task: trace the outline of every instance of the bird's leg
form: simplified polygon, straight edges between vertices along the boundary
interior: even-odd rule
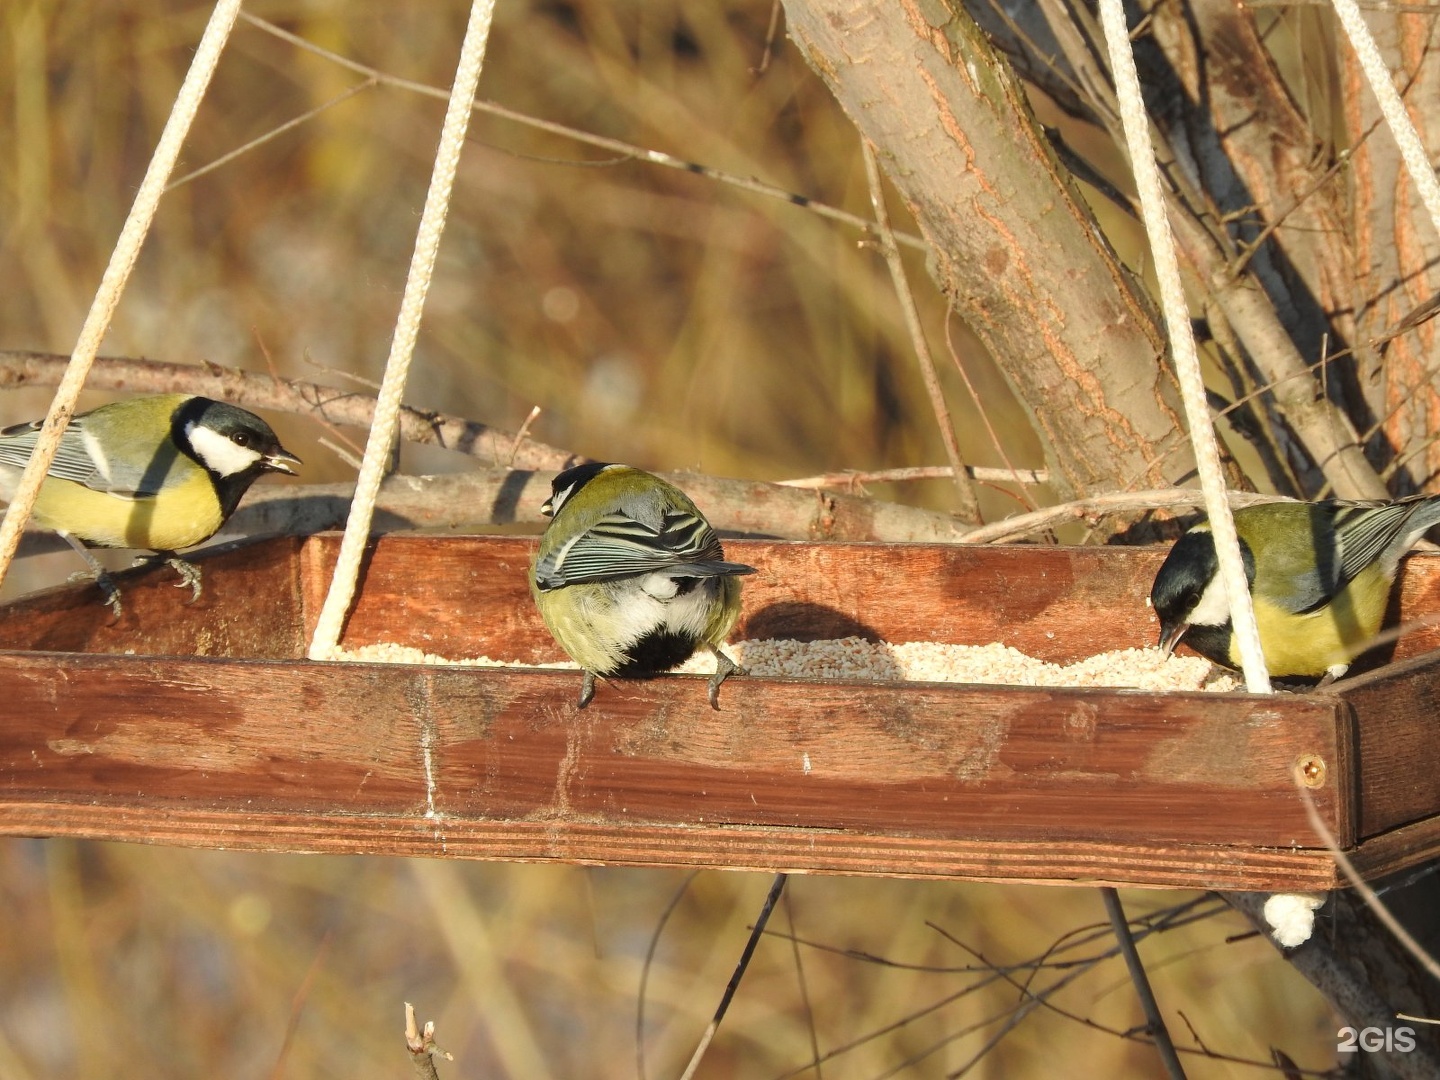
[[[709,681],[709,702],[715,710],[719,711],[718,696],[721,683],[732,674],[744,674],[745,671],[718,648],[711,646],[711,650],[716,658],[716,671]]]
[[[582,686],[577,708],[582,710],[588,706],[594,697],[596,682],[596,676],[588,670],[583,673]]]
[[[82,542],[69,533],[57,530],[58,534],[65,540],[87,565],[89,571],[72,575],[72,580],[93,580],[104,596],[104,601],[112,610],[116,621],[120,620],[122,609],[119,589],[111,575]]]
[[[192,597],[188,603],[194,603],[200,598],[202,589],[202,573],[200,567],[182,559],[173,552],[159,552],[157,554],[165,564],[173,568],[182,579],[175,586],[181,588],[188,586],[192,589]]]

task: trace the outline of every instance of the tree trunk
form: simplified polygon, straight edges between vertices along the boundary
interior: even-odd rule
[[[1359,143],[1353,162],[1354,225],[1357,249],[1354,301],[1361,343],[1384,336],[1419,305],[1440,291],[1440,242],[1403,165],[1394,139],[1380,118],[1375,99],[1348,45],[1342,48],[1346,123],[1353,143]],[[1402,493],[1419,489],[1440,470],[1440,453],[1431,434],[1440,428],[1440,399],[1436,392],[1434,359],[1439,345],[1440,325],[1432,320],[1365,353],[1364,384],[1374,422],[1383,429],[1381,452],[1398,462],[1396,488]],[[1440,41],[1440,26],[1432,16],[1366,11],[1365,18],[1390,64],[1410,115],[1427,146],[1434,146],[1440,133],[1440,65],[1432,60]]]
[[[1132,486],[1162,486],[1184,479],[1193,469],[1174,381],[1163,360],[1166,347],[1152,306],[1117,259],[1030,110],[1020,81],[961,7],[909,3],[887,9],[841,0],[786,0],[789,33],[876,152],[932,247],[931,271],[956,310],[985,345],[1033,416],[1055,487],[1065,499]]]

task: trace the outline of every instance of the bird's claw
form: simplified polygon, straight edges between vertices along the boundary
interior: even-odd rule
[[[745,669],[736,663],[717,648],[715,652],[717,661],[715,674],[710,679],[708,685],[708,699],[712,708],[719,712],[719,704],[718,697],[720,685],[732,674],[746,674]]]
[[[164,558],[165,564],[173,568],[182,579],[174,584],[178,588],[190,587],[192,591],[192,596],[186,604],[192,604],[198,601],[202,592],[202,573],[201,568],[174,555]]]

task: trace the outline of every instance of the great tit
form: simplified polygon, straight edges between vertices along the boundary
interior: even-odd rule
[[[202,543],[220,528],[251,484],[266,471],[292,474],[300,459],[282,447],[273,430],[258,416],[232,405],[197,396],[171,394],[135,398],[112,403],[71,418],[32,511],[33,521],[61,535],[86,561],[118,618],[120,611],[119,593],[111,578],[84,545],[150,550],[174,567],[198,599],[201,590],[200,569],[176,557],[176,550]],[[0,429],[0,497],[9,502],[37,441],[42,421]]]
[[[1268,671],[1272,676],[1321,680],[1322,685],[1342,676],[1354,658],[1371,646],[1382,624],[1400,558],[1430,528],[1440,521],[1440,496],[1421,496],[1390,503],[1333,501],[1264,503],[1235,510],[1234,518]],[[1215,542],[1207,522],[1194,526],[1176,542],[1156,576],[1150,600],[1161,622],[1160,645],[1169,653],[1181,640],[1215,663],[1237,670],[1241,662],[1218,569]]]
[[[740,614],[741,576],[755,572],[751,566],[724,561],[720,539],[691,500],[674,486],[646,472],[620,464],[588,463],[559,473],[540,512],[551,517],[529,571],[531,590],[543,620],[564,651],[585,671],[578,707],[585,708],[594,696],[596,676],[647,677],[676,667],[701,648],[715,655],[718,668],[709,683],[709,702],[718,709],[718,686],[738,667],[720,648]]]

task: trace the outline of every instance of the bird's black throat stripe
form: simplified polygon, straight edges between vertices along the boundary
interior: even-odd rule
[[[1211,661],[1224,667],[1234,669],[1229,654],[1229,648],[1232,631],[1232,624],[1227,620],[1224,624],[1217,626],[1191,625],[1182,638],[1181,642]]]

